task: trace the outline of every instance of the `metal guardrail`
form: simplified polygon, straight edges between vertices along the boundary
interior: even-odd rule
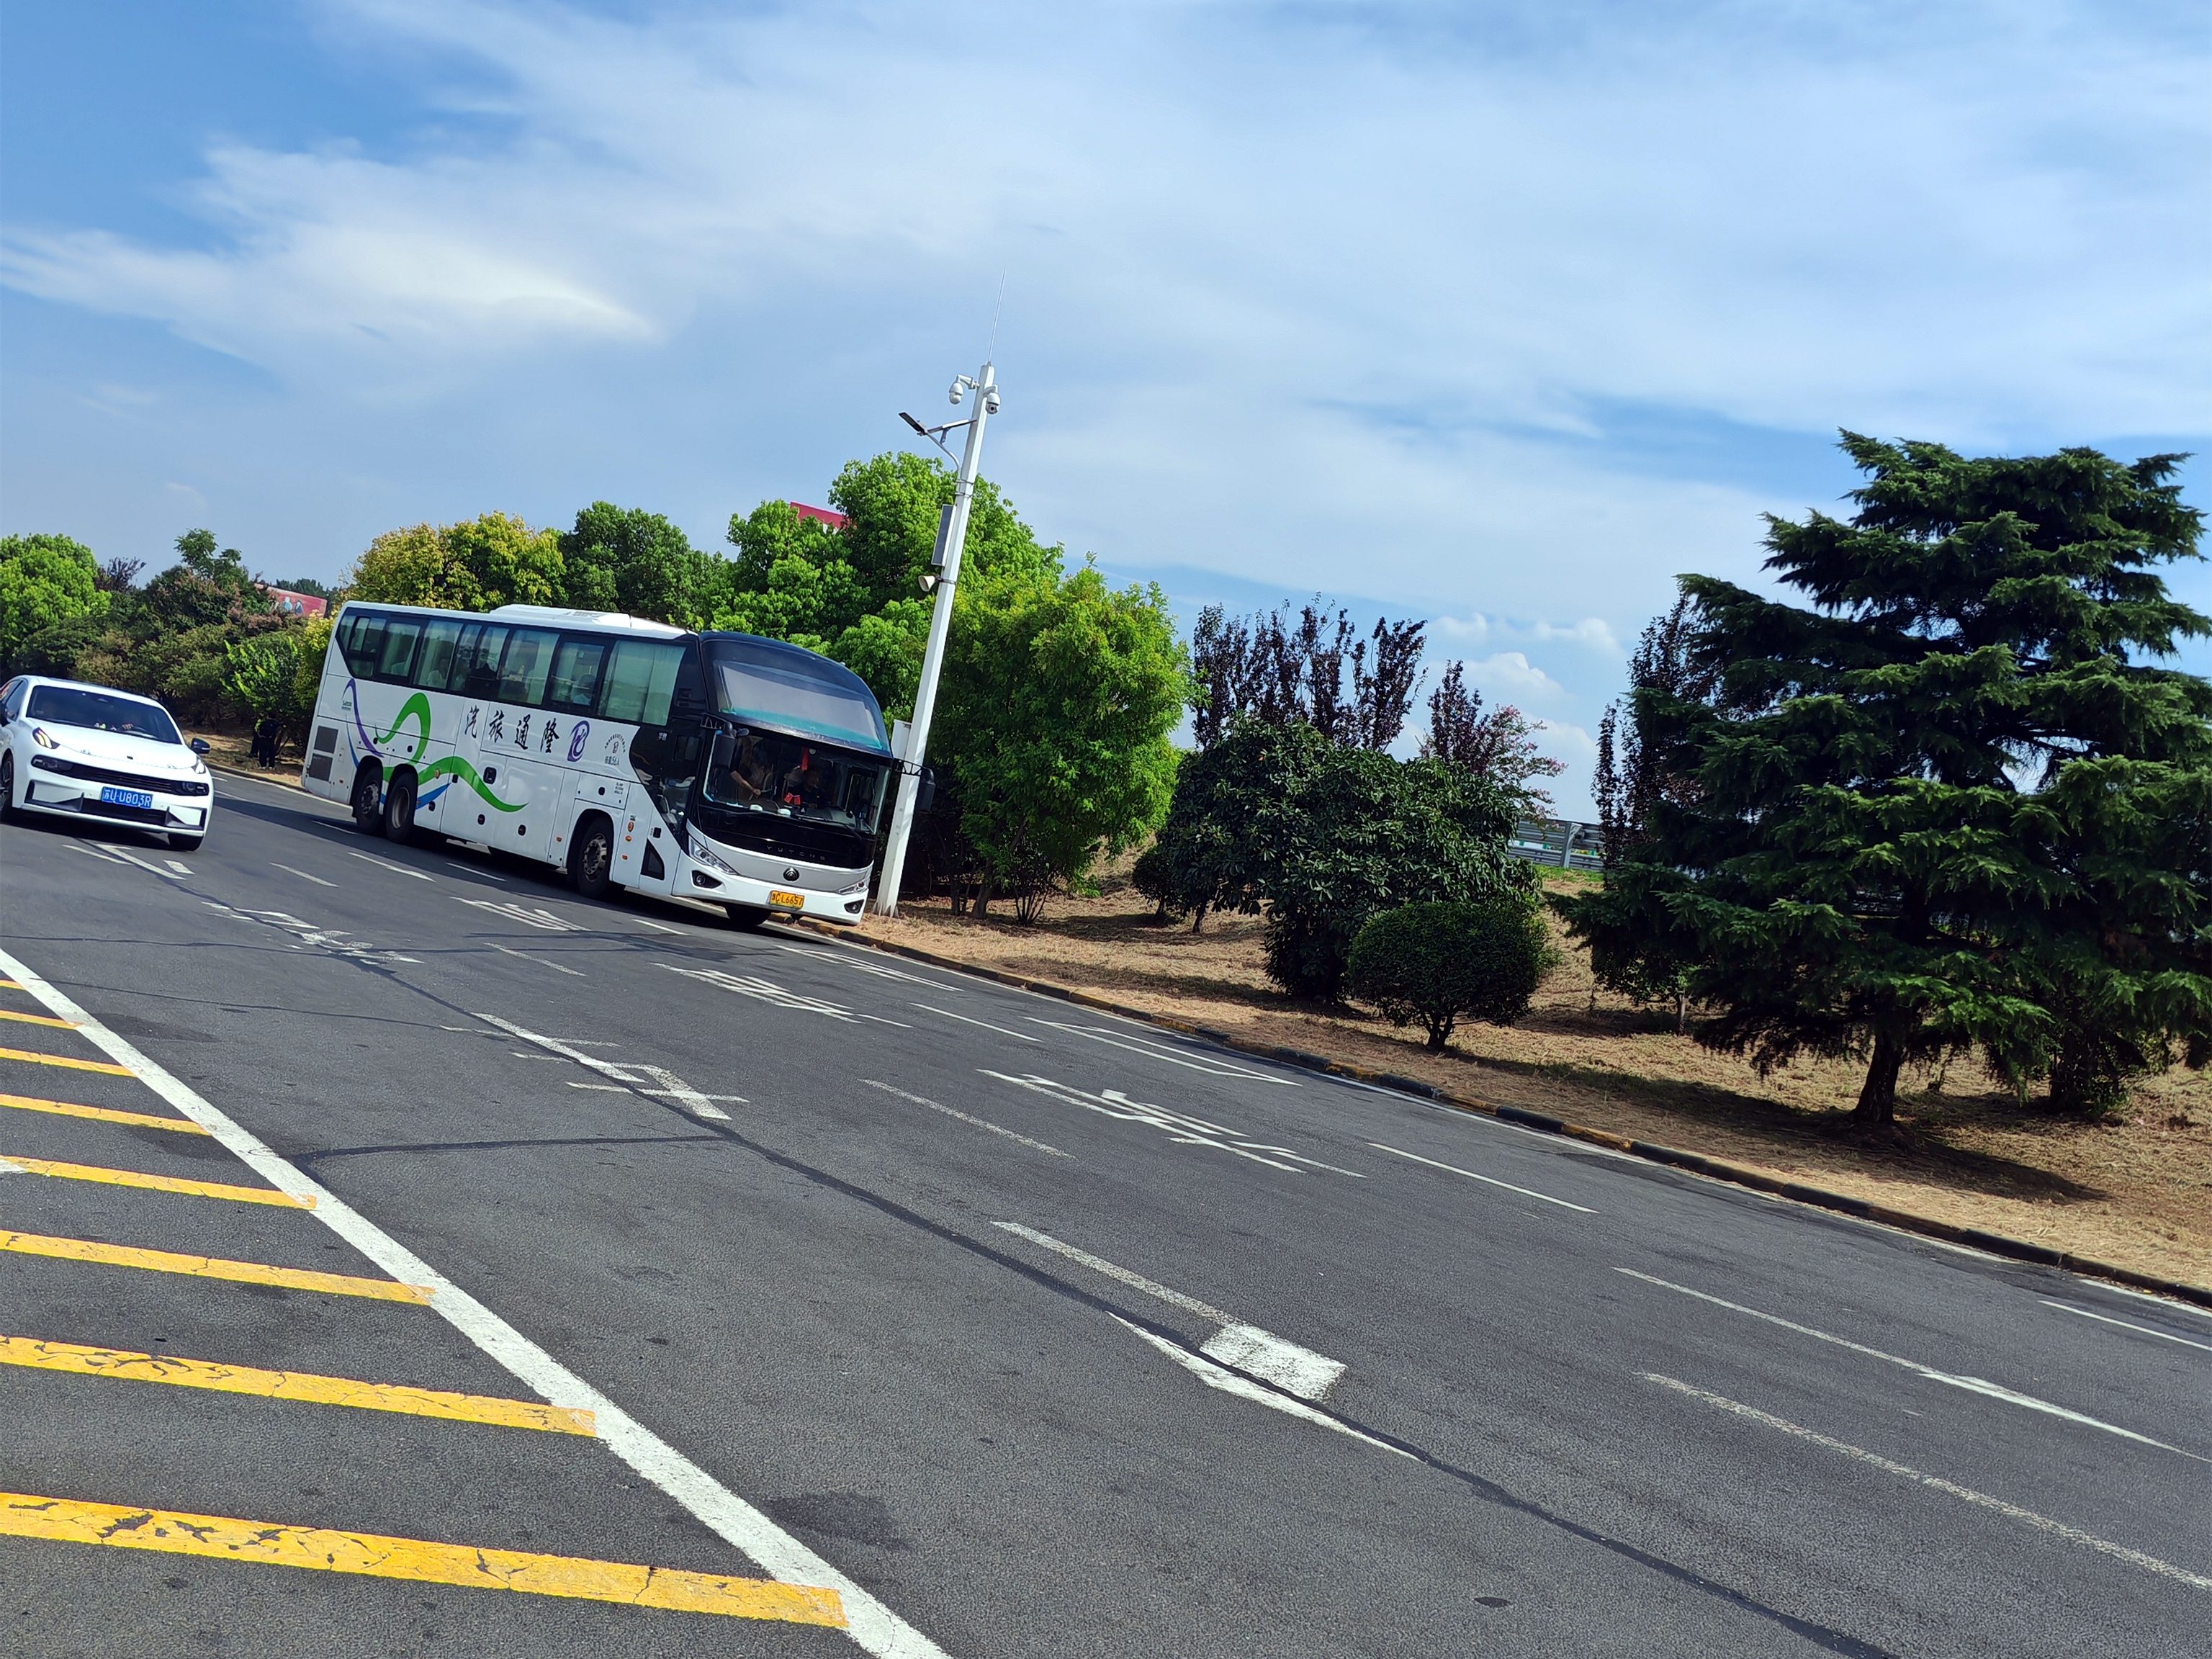
[[[1527,861],[1565,869],[1601,872],[1605,864],[1601,826],[1598,823],[1562,819],[1533,818],[1520,820],[1507,847],[1513,855]]]

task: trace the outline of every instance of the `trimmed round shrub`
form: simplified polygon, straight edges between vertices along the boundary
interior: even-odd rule
[[[1513,1024],[1526,1013],[1533,995],[1558,960],[1539,913],[1527,899],[1507,894],[1483,901],[1417,902],[1377,915],[1363,928],[1351,946],[1346,981],[1352,997],[1376,1007],[1395,1024],[1423,1024],[1431,1051],[1445,1048],[1456,1023],[1462,1017],[1498,1025]]]

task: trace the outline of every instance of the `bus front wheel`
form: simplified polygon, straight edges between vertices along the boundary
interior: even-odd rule
[[[749,931],[759,928],[769,920],[771,913],[761,908],[732,903],[725,906],[731,924],[737,928]]]
[[[611,887],[613,857],[611,827],[603,819],[593,817],[573,842],[569,862],[571,879],[579,896],[593,901],[602,898]]]
[[[385,832],[380,766],[370,764],[361,768],[356,775],[350,804],[356,828],[363,835],[380,837]]]

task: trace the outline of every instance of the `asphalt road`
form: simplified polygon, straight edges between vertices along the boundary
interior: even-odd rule
[[[214,834],[187,857],[147,836],[0,830],[0,946],[23,972],[0,1028],[0,1650],[27,1655],[2199,1655],[2212,1620],[2212,1321],[2192,1310],[1905,1236],[777,927],[750,934],[676,904],[586,904],[544,874],[465,848],[368,842],[321,802],[224,777]]]

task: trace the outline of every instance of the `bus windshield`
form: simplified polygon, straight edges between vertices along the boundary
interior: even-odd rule
[[[769,732],[741,732],[718,734],[701,788],[707,799],[726,808],[828,825],[871,837],[875,833],[889,766],[836,752],[806,740]]]
[[[880,710],[864,682],[842,665],[798,647],[745,635],[711,635],[705,636],[716,704],[722,714],[744,723],[769,726],[851,747],[888,751],[889,744]]]

